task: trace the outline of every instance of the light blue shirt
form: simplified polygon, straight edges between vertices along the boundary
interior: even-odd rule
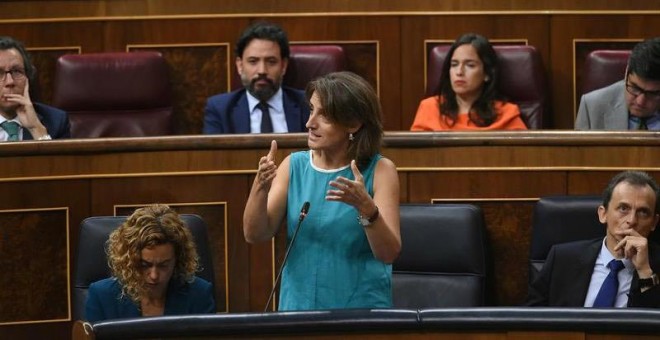
[[[593,307],[595,299],[605,279],[608,275],[610,271],[607,265],[614,257],[606,246],[605,242],[606,238],[603,241],[600,252],[596,260],[587,295],[584,303],[584,307]],[[624,267],[618,274],[619,285],[617,295],[615,302],[615,307],[626,307],[628,302],[628,294],[630,290],[634,270],[635,270],[634,266],[629,259],[622,259]]]
[[[267,102],[269,106],[269,111],[273,127],[273,133],[288,133],[288,128],[284,111],[283,102],[283,92],[281,86],[278,90]],[[261,133],[262,110],[258,106],[259,100],[246,91],[249,109],[250,111],[250,119],[251,133]]]
[[[648,131],[655,130],[660,130],[660,111],[656,111],[646,122]],[[630,115],[629,116],[628,126],[629,130],[638,130],[640,122],[640,118]]]

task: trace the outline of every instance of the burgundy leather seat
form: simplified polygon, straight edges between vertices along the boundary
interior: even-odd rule
[[[290,60],[283,81],[284,85],[302,90],[304,90],[308,82],[318,77],[332,72],[341,71],[346,69],[346,59],[344,51],[342,47],[338,45],[290,45]],[[242,87],[240,78],[234,67],[234,74],[232,80],[232,91]]]
[[[159,52],[121,52],[74,55],[65,55],[57,59],[53,104],[69,113],[72,138],[125,137],[154,136],[171,134],[173,130],[172,122],[173,110],[168,66]]]
[[[624,79],[626,68],[631,51],[629,50],[593,50],[587,56],[583,67],[583,80],[581,92],[578,97],[591,91],[605,87],[616,82]]]
[[[547,97],[546,92],[546,75],[539,55],[534,47],[522,45],[495,45],[494,47],[500,63],[500,78],[499,91],[512,102],[519,106],[521,113],[521,117],[529,129],[543,129],[543,117],[546,106]],[[426,96],[432,96],[438,89],[444,60],[450,48],[450,45],[438,45],[431,50],[427,66],[427,77]]]

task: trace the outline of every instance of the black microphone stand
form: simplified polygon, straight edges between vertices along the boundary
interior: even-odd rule
[[[266,305],[263,312],[267,312],[272,299],[284,268],[289,254],[291,249],[292,248],[297,235],[302,223],[306,216],[308,212],[310,204],[309,202],[305,202],[300,212],[298,224],[295,230],[290,243],[286,250],[281,267],[277,275]]]

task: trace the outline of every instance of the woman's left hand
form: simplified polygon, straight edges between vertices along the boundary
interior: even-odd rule
[[[330,181],[329,185],[335,188],[335,189],[328,190],[326,194],[326,200],[343,202],[354,207],[362,214],[366,216],[371,213],[376,209],[372,199],[366,189],[363,176],[357,167],[355,160],[351,160],[351,168],[355,178],[355,181],[341,176],[337,177],[334,181]]]

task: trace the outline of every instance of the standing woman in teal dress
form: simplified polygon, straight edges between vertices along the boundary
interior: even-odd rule
[[[350,72],[336,72],[310,82],[305,92],[310,104],[311,115],[307,123],[309,150],[295,152],[285,158],[279,166],[274,162],[278,144],[273,140],[269,153],[260,159],[257,173],[244,212],[244,236],[249,244],[271,240],[286,217],[289,243],[297,226],[301,207],[306,202],[310,202],[309,211],[301,226],[283,271],[281,284],[279,310],[339,309],[344,308],[391,308],[391,264],[398,256],[401,248],[399,210],[399,183],[395,164],[379,154],[383,134],[381,106],[373,89],[364,79]]]

